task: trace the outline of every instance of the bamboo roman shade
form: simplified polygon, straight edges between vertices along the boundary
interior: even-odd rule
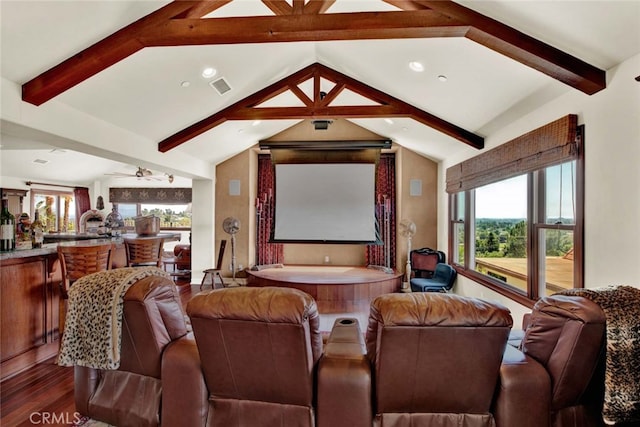
[[[465,191],[553,165],[576,159],[579,153],[577,137],[577,115],[568,115],[525,134],[482,154],[448,168],[446,172],[446,192],[451,193]]]

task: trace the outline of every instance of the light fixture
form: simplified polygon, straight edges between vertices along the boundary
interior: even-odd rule
[[[188,81],[182,81],[180,84],[181,87],[186,88],[190,86],[190,82]]]
[[[173,174],[165,174],[167,175],[167,179],[170,184],[173,183],[174,179],[174,178]]]
[[[420,62],[416,61],[410,61],[409,64],[410,69],[416,72],[423,72],[425,68],[424,69],[424,65]]]
[[[437,77],[440,82],[446,82],[448,80],[447,76],[443,75],[440,75]]]
[[[385,118],[384,120],[387,124],[391,125],[394,124],[393,120],[389,118]]]
[[[254,122],[253,120],[252,126],[258,126],[261,122],[261,120],[255,120]]]
[[[211,67],[206,67],[208,68],[203,69],[202,73],[202,77],[207,79],[212,77],[216,75],[217,74],[217,70],[216,69]]]
[[[313,125],[315,130],[327,130],[329,126],[332,122],[331,120],[325,120],[312,120],[311,122]]]

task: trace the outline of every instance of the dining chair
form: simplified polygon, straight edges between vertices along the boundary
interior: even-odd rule
[[[212,289],[221,288],[225,287],[223,279],[221,275],[223,258],[226,245],[227,241],[223,239],[220,243],[220,247],[218,253],[217,263],[215,268],[207,269],[203,271],[204,274],[201,282],[200,289],[201,291],[205,284],[207,277],[211,276],[211,281]],[[219,285],[216,281],[216,276],[219,280]]]
[[[113,243],[103,243],[105,244],[69,246],[59,245],[57,248],[58,257],[61,269],[62,282],[60,284],[60,291],[61,295],[59,307],[59,333],[62,334],[66,317],[66,312],[68,295],[68,291],[71,285],[80,278],[92,273],[108,270],[112,268]]]
[[[131,267],[148,266],[162,267],[162,263],[163,245],[164,239],[160,237],[146,237],[144,238],[125,238],[124,242],[127,260],[127,266]]]

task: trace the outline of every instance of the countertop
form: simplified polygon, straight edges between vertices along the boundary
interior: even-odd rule
[[[119,237],[101,237],[98,235],[92,236],[93,238],[77,240],[79,239],[72,240],[70,237],[64,241],[53,243],[46,243],[40,248],[32,249],[18,250],[7,252],[0,252],[0,261],[4,260],[37,256],[42,256],[57,253],[57,246],[89,246],[108,242],[112,242],[120,246],[125,238],[145,238],[162,237],[166,241],[179,241],[181,237],[181,233],[170,233],[160,233],[155,236],[138,236],[135,234],[124,234]]]

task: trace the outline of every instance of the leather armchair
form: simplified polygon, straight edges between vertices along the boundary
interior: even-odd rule
[[[509,413],[521,407],[522,401],[510,396],[502,402],[503,407],[497,412],[494,401],[500,382],[501,364],[512,322],[509,310],[500,305],[450,294],[413,293],[383,295],[373,300],[366,337],[367,355],[371,363],[374,388],[375,425],[392,425],[398,427],[443,426],[487,427],[496,425],[495,414]],[[506,372],[507,378],[513,380],[507,387],[523,390],[521,376]]]
[[[603,427],[602,409],[604,390],[604,354],[605,316],[602,310],[597,304],[586,298],[577,296],[555,295],[542,298],[536,303],[531,314],[527,318],[527,324],[520,346],[523,353],[534,359],[544,367],[550,380],[551,388],[549,417],[551,427]]]
[[[317,373],[319,361],[323,358],[323,340],[319,328],[319,316],[316,304],[311,296],[297,289],[266,287],[260,288],[240,287],[213,290],[196,295],[186,306],[191,321],[196,342],[184,339],[174,344],[166,351],[163,364],[163,397],[162,426],[183,426],[236,427],[249,425],[253,427],[287,427],[320,426],[343,427],[370,426],[366,418],[357,420],[354,425],[346,412],[356,410],[334,393],[317,393],[318,383],[339,394],[346,377],[340,372],[346,372],[354,361],[364,362],[364,342],[356,320],[343,320],[339,328],[328,340],[328,352],[321,375]],[[365,408],[358,409],[356,413],[370,414],[370,394],[366,393]],[[316,406],[332,412],[324,417],[318,413]]]
[[[101,370],[78,366],[74,367],[74,394],[76,409],[80,414],[120,427],[135,426],[158,426],[160,422],[160,404],[162,384],[161,371],[163,353],[169,345],[187,334],[187,328],[179,296],[173,281],[167,278],[158,276],[150,276],[137,281],[127,290],[124,299],[120,367],[116,370]]]

